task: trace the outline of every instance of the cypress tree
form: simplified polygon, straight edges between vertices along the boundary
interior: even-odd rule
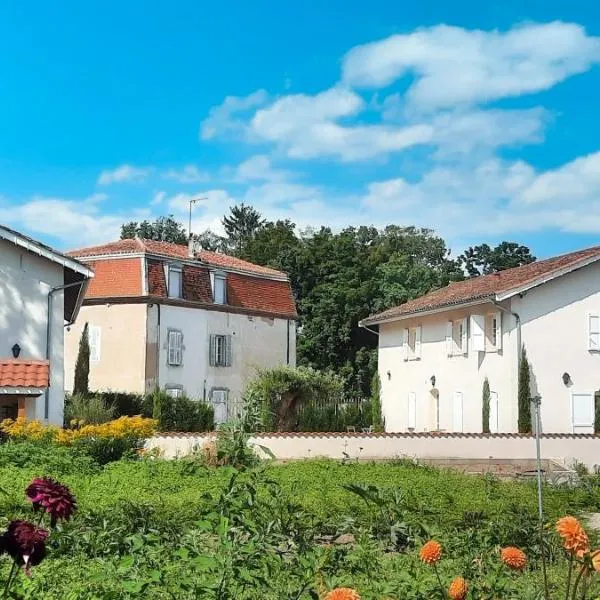
[[[531,399],[530,386],[530,367],[524,345],[522,348],[519,372],[518,389],[518,429],[519,433],[532,433]]]
[[[381,397],[381,385],[378,372],[375,372],[372,381],[372,393],[371,397],[372,419],[373,432],[384,432],[384,426],[382,414]]]
[[[73,393],[76,394],[87,395],[89,392],[90,351],[88,328],[88,324],[86,323],[83,329],[79,343],[78,354],[75,367]]]
[[[482,429],[483,433],[490,433],[490,388],[488,378],[486,377],[483,384],[482,397]]]

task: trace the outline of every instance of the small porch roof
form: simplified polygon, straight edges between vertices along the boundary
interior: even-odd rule
[[[45,389],[49,387],[49,360],[29,360],[7,359],[0,359],[0,396],[9,395],[40,395]]]

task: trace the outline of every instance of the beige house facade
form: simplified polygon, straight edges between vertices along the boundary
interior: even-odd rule
[[[217,422],[225,420],[241,397],[247,384],[261,368],[296,364],[296,311],[289,281],[286,274],[223,255],[203,251],[191,253],[187,247],[146,240],[123,240],[112,244],[79,250],[72,253],[95,270],[96,278],[84,301],[79,322],[65,333],[65,374],[67,389],[72,389],[76,359],[83,329],[87,324],[90,347],[90,390],[144,393],[160,388],[175,396],[183,395],[214,404]]]
[[[490,433],[513,433],[518,431],[518,377],[522,347],[526,350],[531,376],[530,396],[541,398],[541,431],[545,433],[595,433],[596,392],[600,389],[600,248],[593,248],[462,282],[459,282],[365,320],[362,324],[379,336],[378,365],[386,430],[392,432],[428,432],[477,433],[489,428]],[[483,389],[486,378],[490,387],[489,417],[484,424]]]

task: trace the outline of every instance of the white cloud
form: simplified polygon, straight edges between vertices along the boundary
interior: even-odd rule
[[[512,97],[546,90],[570,76],[586,71],[600,59],[600,38],[588,36],[582,26],[557,21],[545,24],[528,24],[515,27],[507,32],[471,30],[443,25],[422,29],[408,34],[392,36],[383,40],[353,48],[345,56],[343,62],[343,80],[347,85],[379,88],[384,87],[409,74],[415,77],[406,94],[407,103],[416,111],[485,102],[501,98]]]
[[[144,181],[152,169],[148,168],[142,168],[136,167],[126,164],[124,164],[112,170],[105,170],[101,172],[98,181],[98,185],[110,185],[116,183],[139,181]]]
[[[61,241],[63,246],[70,248],[104,242],[110,240],[118,239],[121,224],[145,213],[138,211],[133,214],[113,214],[101,211],[99,204],[104,198],[95,195],[81,200],[68,200],[59,198],[36,196],[27,201],[16,204],[0,204],[0,222],[12,223],[16,228],[26,230],[36,237],[43,235],[51,236]]]
[[[257,181],[283,181],[294,176],[291,172],[273,167],[271,160],[267,155],[255,155],[239,164],[235,170],[234,177],[238,182]]]
[[[268,93],[264,90],[259,90],[244,97],[232,96],[226,97],[223,103],[210,109],[208,117],[201,123],[200,136],[201,140],[209,140],[219,136],[224,136],[237,133],[245,129],[245,122],[243,116],[250,111],[266,103],[268,99]]]
[[[211,178],[207,171],[202,171],[195,165],[186,165],[179,169],[169,169],[161,175],[165,179],[170,179],[184,184],[206,182]]]

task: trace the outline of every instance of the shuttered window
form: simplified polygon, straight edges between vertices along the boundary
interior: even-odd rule
[[[482,315],[471,315],[470,320],[471,349],[476,352],[485,352],[485,317]]]
[[[600,314],[596,313],[588,313],[588,350],[593,351],[600,351]]]
[[[182,332],[177,330],[168,330],[168,364],[172,366],[180,366],[182,363],[182,338],[183,340]]]
[[[222,335],[214,334],[210,336],[210,365],[218,367],[227,367],[232,366],[232,335]]]
[[[101,327],[93,325],[88,325],[88,337],[90,352],[90,362],[96,362],[100,361],[101,355]]]

